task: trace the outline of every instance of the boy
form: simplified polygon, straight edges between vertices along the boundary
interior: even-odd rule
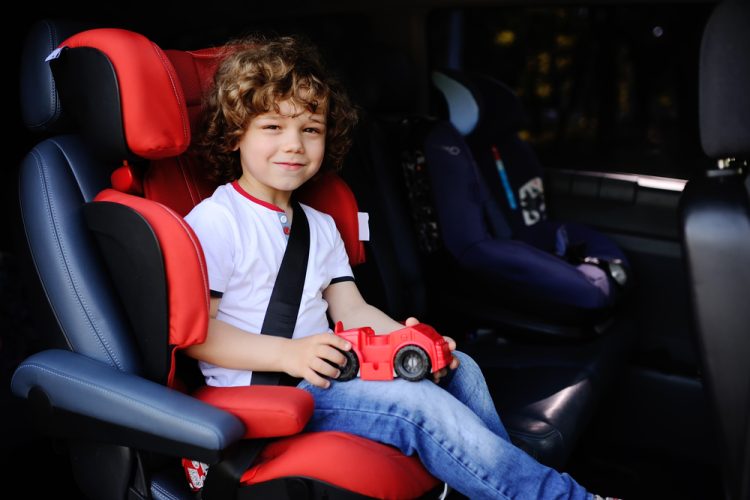
[[[433,380],[380,382],[356,380],[336,383],[349,343],[330,333],[328,317],[348,328],[368,326],[382,334],[403,326],[363,300],[354,282],[345,249],[331,217],[299,204],[309,222],[310,255],[300,308],[293,339],[259,334],[294,217],[293,192],[322,168],[337,168],[350,144],[349,133],[356,121],[356,113],[337,83],[326,74],[315,49],[291,37],[268,40],[254,40],[233,45],[215,75],[215,86],[208,99],[205,129],[197,142],[215,179],[225,183],[186,217],[201,241],[206,258],[212,295],[207,342],[190,347],[187,353],[198,360],[209,386],[250,385],[254,372],[280,372],[301,380],[297,386],[313,394],[316,408],[306,431],[336,430],[355,434],[397,447],[405,454],[417,453],[428,471],[470,498],[591,498],[571,477],[541,465],[510,443],[477,364],[456,350],[450,368],[434,375]],[[453,352],[456,342],[447,338]],[[409,317],[407,326],[418,321]]]

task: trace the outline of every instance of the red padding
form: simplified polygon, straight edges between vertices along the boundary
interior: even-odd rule
[[[328,172],[310,180],[298,190],[297,194],[299,201],[333,217],[345,245],[349,260],[352,266],[365,262],[365,253],[364,246],[359,237],[358,205],[350,188],[339,176],[332,172]]]
[[[91,47],[100,50],[108,57],[116,72],[121,98],[124,133],[129,149],[138,156],[149,159],[156,159],[179,155],[186,150],[190,142],[190,128],[187,110],[181,86],[171,63],[163,51],[155,44],[142,35],[131,31],[107,28],[84,31],[69,38],[59,45],[72,48]]]
[[[279,386],[259,386],[217,387],[203,386],[192,395],[205,402],[235,415],[245,424],[246,429],[245,438],[256,438],[288,436],[301,432],[311,416],[314,408],[314,400],[308,392],[293,387]]]
[[[302,434],[270,443],[261,453],[258,463],[242,475],[241,484],[254,484],[282,477],[299,476],[317,479],[373,498],[394,499],[408,499],[420,497],[440,483],[424,469],[417,456],[407,457],[395,448],[349,434],[338,432],[319,432]]]
[[[193,156],[188,153],[175,158],[154,161],[144,175],[143,184],[144,194],[146,198],[165,204],[174,210],[181,216],[185,216],[201,201],[211,195],[217,186],[206,178],[205,173],[200,170],[200,165],[195,161]]]
[[[112,187],[118,191],[138,196],[143,196],[143,185],[140,177],[134,168],[126,163],[111,173],[111,178]]]
[[[176,349],[184,348],[204,341],[207,333],[209,304],[209,292],[205,261],[202,249],[193,231],[181,217],[164,205],[138,197],[122,193],[112,189],[106,189],[96,196],[95,201],[106,201],[118,203],[130,207],[146,219],[156,235],[162,250],[167,281],[169,320],[169,344]],[[167,385],[172,387],[174,383],[175,362],[173,358]]]
[[[197,126],[203,101],[203,97],[208,94],[213,85],[214,74],[220,62],[227,53],[226,47],[213,47],[194,51],[165,50],[166,54],[170,59],[181,82],[185,99],[191,118],[191,126],[195,128]]]

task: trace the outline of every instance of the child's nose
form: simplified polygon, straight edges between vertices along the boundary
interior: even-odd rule
[[[295,131],[290,131],[290,132],[285,144],[285,150],[289,152],[303,152],[304,148],[302,139],[301,134]]]

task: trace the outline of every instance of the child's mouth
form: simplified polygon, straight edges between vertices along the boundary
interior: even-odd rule
[[[276,165],[280,166],[283,169],[293,171],[301,169],[304,165],[303,163],[289,162],[276,162]]]

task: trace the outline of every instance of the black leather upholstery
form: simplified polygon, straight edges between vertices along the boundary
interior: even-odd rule
[[[700,61],[700,84],[699,88],[700,104],[700,130],[702,147],[706,154],[713,158],[720,158],[736,156],[750,157],[750,139],[748,135],[750,128],[750,93],[747,86],[750,81],[750,63],[748,63],[748,47],[750,47],[750,28],[747,23],[750,18],[750,3],[743,0],[729,0],[722,3],[713,13],[707,24],[702,43]]]
[[[64,128],[63,112],[59,97],[48,62],[45,59],[60,43],[74,33],[92,27],[83,23],[70,21],[61,21],[41,20],[32,26],[26,38],[21,60],[20,91],[22,118],[25,125],[29,130],[36,131],[58,132]]]
[[[717,169],[702,173],[688,183],[681,201],[684,250],[689,277],[695,324],[709,399],[717,425],[726,497],[732,499],[750,499],[750,337],[750,310],[747,306],[747,298],[750,294],[750,204],[748,197],[747,161],[750,156],[750,95],[747,90],[750,67],[747,49],[750,45],[750,3],[730,1],[716,6],[704,33],[700,65],[700,122],[702,143],[705,153],[718,161]]]

